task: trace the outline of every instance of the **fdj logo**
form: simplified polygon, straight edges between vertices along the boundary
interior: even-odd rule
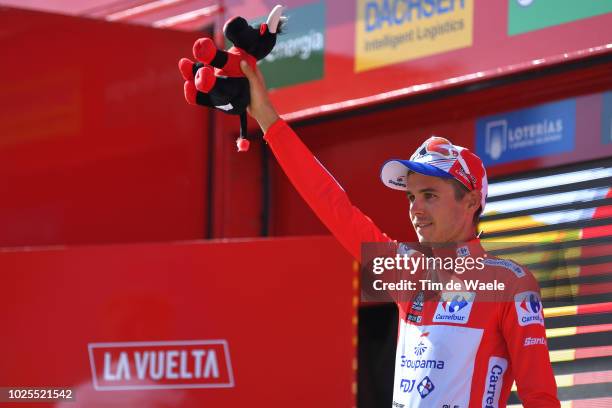
[[[422,398],[424,398],[432,392],[435,388],[435,387],[432,381],[427,376],[417,385],[417,390]]]
[[[402,379],[400,385],[400,389],[405,393],[412,392],[413,389],[415,384],[415,380]]]

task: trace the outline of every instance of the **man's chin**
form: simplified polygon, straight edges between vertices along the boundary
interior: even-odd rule
[[[447,243],[443,240],[437,239],[431,234],[426,233],[426,234],[421,233],[417,233],[417,238],[420,244],[428,246],[434,246],[443,244]]]
[[[417,233],[417,238],[420,244],[431,244],[432,242],[431,238],[429,235],[425,234],[425,235]]]

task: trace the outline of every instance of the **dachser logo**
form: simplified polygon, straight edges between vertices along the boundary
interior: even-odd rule
[[[93,383],[95,390],[128,390],[194,388],[228,388],[234,386],[234,382],[227,340],[195,340],[193,341],[142,342],[100,343],[89,343],[88,347]]]

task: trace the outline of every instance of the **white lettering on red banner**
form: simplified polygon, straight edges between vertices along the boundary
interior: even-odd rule
[[[234,383],[227,340],[195,340],[189,341],[142,342],[99,343],[88,343],[89,355],[94,387],[97,390],[124,390],[184,388],[222,388],[233,387]]]

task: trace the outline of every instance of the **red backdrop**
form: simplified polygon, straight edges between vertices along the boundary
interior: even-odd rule
[[[77,403],[70,407],[135,406],[225,407],[248,406],[285,407],[314,407],[325,401],[329,406],[349,407],[354,404],[354,370],[356,323],[356,277],[350,258],[332,238],[296,238],[288,239],[202,243],[121,245],[29,250],[5,250],[0,253],[0,320],[5,325],[0,342],[0,383],[4,386],[60,386],[76,388]],[[140,342],[140,350],[160,350],[156,342],[171,342],[173,349],[186,350],[176,342],[225,342],[231,363],[233,387],[188,389],[180,385],[172,389],[105,391],[95,391],[92,382],[92,372],[103,373],[103,352],[119,342]],[[226,379],[222,347],[216,349],[221,379]],[[113,378],[119,373],[118,351],[108,371]],[[127,381],[103,381],[98,377],[98,384],[125,386]],[[88,348],[92,348],[96,368],[92,367]],[[147,385],[168,384],[167,377]],[[120,344],[118,350],[129,351],[130,345]],[[132,380],[137,369],[131,365]]]
[[[176,240],[205,237],[207,204],[208,111],[188,106],[184,101],[177,61],[181,56],[190,54],[193,41],[198,35],[21,10],[0,8],[0,48],[4,51],[0,68],[0,137],[0,246]]]

